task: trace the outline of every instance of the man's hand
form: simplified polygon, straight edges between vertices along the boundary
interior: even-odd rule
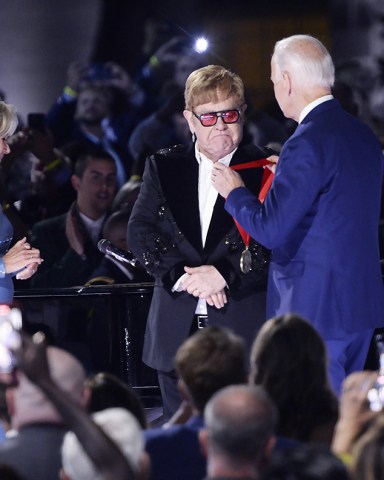
[[[188,277],[183,280],[181,284],[182,289],[193,295],[202,299],[206,299],[223,291],[226,285],[226,281],[217,269],[211,265],[204,265],[197,267],[184,267],[185,272],[188,273]],[[214,298],[221,304],[223,300],[221,301],[216,297]],[[211,297],[210,302],[216,303]]]
[[[243,186],[245,185],[241,177],[238,173],[223,165],[217,162],[213,165],[211,180],[212,184],[219,194],[225,198],[227,198],[230,192],[236,188]]]
[[[214,294],[213,294],[206,298],[208,305],[213,306],[219,309],[224,307],[227,302],[227,297],[224,289]]]
[[[70,63],[68,67],[67,72],[66,85],[76,92],[80,90],[81,85],[86,77],[89,66],[87,63],[80,61],[75,61]]]
[[[277,164],[279,160],[279,156],[277,155],[272,155],[268,157],[267,156],[267,161],[268,160],[274,163],[273,164],[267,165],[263,168],[266,168],[272,171],[273,175],[275,173],[276,167]]]

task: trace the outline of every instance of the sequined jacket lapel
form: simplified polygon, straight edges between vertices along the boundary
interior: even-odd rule
[[[189,146],[188,148],[182,147],[173,150],[157,161],[158,172],[166,202],[180,230],[197,251],[203,253],[198,200],[198,180],[199,166],[194,153],[194,146]],[[228,232],[235,228],[233,218],[224,210],[224,199],[219,195],[215,204],[203,254],[208,255]],[[266,157],[264,151],[250,144],[246,145],[241,144],[231,160],[232,165]],[[257,194],[260,188],[263,169],[242,170],[241,174],[246,185],[253,193]]]

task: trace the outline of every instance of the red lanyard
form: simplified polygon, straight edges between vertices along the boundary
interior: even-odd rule
[[[274,175],[270,169],[266,168],[265,167],[264,171],[258,198],[261,203],[263,203],[265,199],[269,189],[272,183]],[[268,165],[274,164],[275,163],[265,158],[263,159],[257,160],[245,163],[229,166],[233,170],[240,170],[252,168],[259,168]],[[249,245],[250,241],[250,236],[238,223],[234,218],[234,220],[236,225],[247,249]]]

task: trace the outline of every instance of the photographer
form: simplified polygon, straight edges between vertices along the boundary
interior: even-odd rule
[[[127,147],[127,143],[131,132],[137,121],[138,109],[137,104],[140,104],[140,93],[132,82],[129,76],[121,66],[112,62],[104,64],[97,64],[91,65],[80,62],[74,62],[69,65],[67,73],[66,85],[62,94],[48,112],[46,125],[52,131],[55,147],[66,147],[70,144],[80,146],[98,146],[112,154],[115,160],[117,171],[118,183],[119,187],[126,181],[130,174],[132,160]]]

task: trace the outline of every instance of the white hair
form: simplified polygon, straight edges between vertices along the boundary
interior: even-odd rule
[[[92,414],[92,418],[115,443],[120,449],[136,473],[139,469],[141,457],[144,450],[144,441],[141,428],[138,422],[132,413],[125,409],[121,408],[109,408]],[[103,480],[100,474],[85,452],[76,436],[73,432],[68,432],[64,438],[61,451],[62,457],[62,466],[67,476],[72,480]]]
[[[272,59],[273,59],[276,71],[276,75],[279,76],[286,70],[294,77],[296,82],[306,87],[319,87],[330,88],[334,85],[335,71],[333,61],[328,51],[322,43],[317,39],[309,35],[294,35],[278,41],[275,45]]]
[[[0,100],[0,138],[6,138],[13,134],[17,127],[18,123],[18,119],[15,107]]]

